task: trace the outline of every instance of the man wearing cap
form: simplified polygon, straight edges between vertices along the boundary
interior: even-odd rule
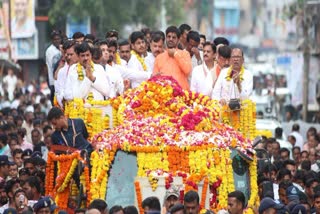
[[[263,198],[260,204],[259,210],[259,214],[275,214],[277,211],[278,210],[284,209],[284,205],[282,204],[277,204],[272,198],[266,197],[264,198]]]
[[[8,156],[4,155],[0,155],[0,183],[3,180],[5,180],[9,174],[9,163]]]
[[[37,214],[48,213],[53,214],[56,208],[56,205],[54,201],[49,197],[45,197],[41,199],[36,203],[34,204],[33,209],[34,209],[34,213]]]
[[[298,188],[292,185],[293,186],[289,186],[286,191],[287,201],[288,199],[288,204],[286,206],[287,209],[291,212],[296,205],[300,203],[299,196],[299,192]]]
[[[175,204],[179,203],[179,198],[180,196],[179,189],[173,186],[167,190],[165,195],[164,202],[165,209],[162,210],[162,213],[164,213],[168,212],[170,208],[174,206]]]

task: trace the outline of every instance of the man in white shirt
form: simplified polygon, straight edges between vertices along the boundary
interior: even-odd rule
[[[203,62],[203,52],[199,50],[198,45],[199,47],[200,41],[200,36],[198,32],[192,30],[188,32],[187,37],[187,44],[186,49],[190,54],[192,62],[192,66],[194,69],[197,65],[201,65]]]
[[[142,72],[146,72],[149,74],[149,78],[151,76],[152,72],[147,66],[146,62],[145,64],[145,59],[143,55],[145,53],[146,45],[144,35],[141,31],[135,31],[130,35],[131,49],[131,56],[129,61],[128,62],[128,68],[130,68],[136,71]],[[143,80],[133,80],[131,83],[131,87],[134,88],[138,87],[143,81],[149,79],[147,78]]]
[[[8,74],[3,78],[3,82],[6,87],[7,93],[8,91],[8,95],[9,101],[13,101],[14,97],[14,92],[16,88],[17,83],[17,79],[16,75],[15,75],[13,70],[11,68],[9,69],[8,70]]]
[[[65,61],[66,61],[64,66],[59,70],[58,69],[57,74],[56,73],[57,79],[55,81],[55,92],[58,104],[62,107],[63,107],[63,103],[64,91],[66,84],[67,79],[69,72],[70,67],[74,64],[78,62],[78,57],[75,52],[75,41],[71,41],[67,40],[69,41],[64,42],[63,46]]]
[[[85,41],[79,45],[76,46],[75,50],[77,54],[79,59],[78,63],[71,66],[67,80],[64,96],[65,100],[71,100],[75,98],[89,99],[100,100],[104,100],[110,96],[110,87],[108,78],[102,66],[93,63],[92,60],[91,48]]]
[[[245,99],[249,98],[252,93],[253,89],[253,76],[248,70],[244,69],[243,65],[244,59],[242,50],[238,48],[233,48],[231,55],[231,61],[230,59],[231,66],[222,70],[214,87],[212,95],[212,99],[220,100],[219,101],[221,105],[225,105],[231,99]]]
[[[299,132],[300,128],[299,124],[293,124],[292,128],[292,132],[289,134],[295,137],[296,141],[296,142],[295,146],[299,146],[302,152],[303,148],[304,142],[302,135]]]
[[[51,94],[51,100],[53,103],[54,91],[54,67],[56,63],[60,60],[61,56],[61,52],[59,48],[59,47],[61,44],[61,36],[59,32],[55,31],[54,30],[51,34],[51,37],[52,43],[48,48],[46,51],[46,61],[48,72],[48,81]]]
[[[216,73],[214,71],[214,67],[215,63],[214,62],[216,51],[216,46],[210,42],[206,42],[203,47],[204,59],[204,63],[195,67],[192,72],[192,77],[190,87],[191,91],[193,91],[209,96],[211,96],[215,81],[216,81],[217,77]]]
[[[121,40],[123,41],[119,41],[118,46],[119,44],[119,52],[120,58],[124,60],[126,63],[125,65],[127,68],[128,64],[128,63],[131,57],[131,51],[130,53],[131,49],[130,44],[128,41],[129,40]]]
[[[161,34],[156,32],[151,34],[151,42],[150,44],[151,54],[148,54],[148,55],[145,59],[147,66],[151,71],[153,71],[155,59],[158,55],[164,51],[164,38]]]

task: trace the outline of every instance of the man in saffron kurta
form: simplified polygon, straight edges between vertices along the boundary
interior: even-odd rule
[[[167,50],[157,56],[155,62],[154,66],[153,75],[172,76],[179,84],[183,89],[189,89],[189,85],[188,80],[190,74],[192,70],[192,67],[190,55],[187,51],[177,49],[178,41],[179,41],[180,33],[178,28],[174,26],[169,26],[166,31],[166,36]]]

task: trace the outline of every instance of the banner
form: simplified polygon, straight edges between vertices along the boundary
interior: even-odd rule
[[[35,21],[35,15],[34,10],[35,12],[34,0],[10,0],[11,6],[11,36],[13,39],[18,38],[28,38],[32,37],[35,33],[36,32]]]
[[[83,34],[87,34],[91,33],[91,26],[90,17],[86,17],[79,19],[75,19],[70,16],[67,16],[66,31],[66,36],[67,34],[68,38],[71,38],[74,33],[77,32],[82,32]]]

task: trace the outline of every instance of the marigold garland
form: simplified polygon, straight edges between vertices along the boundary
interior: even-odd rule
[[[84,78],[85,71],[84,73],[83,69],[84,69],[82,65],[79,63],[77,63],[77,68],[78,80],[82,81]],[[92,72],[94,72],[94,65],[93,61],[90,61],[91,71]]]
[[[116,64],[119,65],[121,65],[121,60],[120,56],[118,52],[116,52],[115,55]]]
[[[232,74],[233,68],[231,65],[227,71],[227,73],[226,80],[229,81],[232,79]],[[242,82],[244,78],[243,79],[244,71],[244,66],[242,66],[240,70],[240,75],[239,73],[240,81],[241,82]]]
[[[135,188],[136,196],[138,207],[139,213],[144,213],[144,209],[142,207],[142,195],[140,186],[140,182],[139,181],[135,181],[134,184]]]
[[[145,59],[139,55],[136,51],[132,50],[131,49],[131,54],[135,56],[136,56],[136,57],[142,66],[144,71],[147,71],[147,66],[145,62]]]
[[[207,196],[207,192],[209,184],[209,181],[207,177],[205,177],[203,184],[201,198],[200,207],[203,208],[205,207],[205,204]]]

